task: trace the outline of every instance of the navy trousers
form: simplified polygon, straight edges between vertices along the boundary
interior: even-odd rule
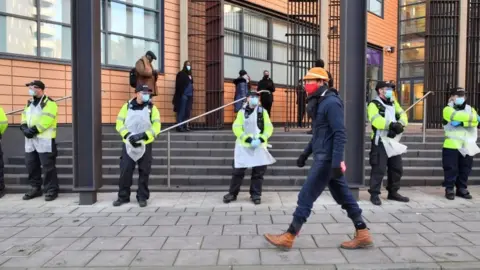
[[[183,95],[181,99],[180,109],[179,107],[176,116],[177,124],[182,122],[188,120],[190,117],[193,101],[193,96],[189,96]],[[181,128],[186,128],[187,126],[186,124],[180,127]]]
[[[342,206],[342,209],[346,210],[349,218],[354,222],[364,221],[363,220],[361,215],[362,211],[352,194],[344,177],[337,179],[331,179],[331,162],[329,161],[315,160],[309,171],[307,179],[302,188],[298,196],[297,207],[293,215],[294,217],[294,222],[302,224],[306,222],[311,213],[312,208],[314,203],[324,190],[328,186],[331,193],[336,202]]]
[[[471,172],[473,163],[473,157],[469,156],[463,157],[459,151],[455,149],[451,149],[443,148],[442,153],[442,162],[444,173],[444,179],[443,186],[447,189],[453,189],[455,186],[459,191],[463,191],[467,189],[467,184],[468,178]]]

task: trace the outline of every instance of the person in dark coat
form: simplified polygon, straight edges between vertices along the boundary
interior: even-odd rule
[[[303,81],[304,80],[300,79],[297,86],[296,90],[297,98],[297,126],[301,129],[304,125],[303,120],[305,116],[306,110],[307,95],[305,89],[303,85]]]
[[[187,59],[184,63],[183,69],[179,72],[178,72],[176,77],[175,92],[172,103],[173,103],[173,108],[176,115],[177,124],[189,119],[192,107],[193,101],[193,94],[194,90],[192,72],[190,63]],[[185,132],[190,130],[186,124],[183,125],[176,128],[178,132]]]
[[[334,87],[334,83],[333,78],[330,72],[328,71],[326,71],[328,75],[328,86],[329,88],[333,88]],[[323,60],[324,59],[318,59],[315,63],[315,67],[325,68],[325,64]]]
[[[235,85],[235,93],[234,100],[236,101],[247,96],[247,94],[250,90],[251,89],[250,78],[246,71],[244,70],[240,70],[239,73],[239,77],[233,81]],[[234,104],[234,111],[235,113],[239,112],[242,108],[244,102],[238,102]]]
[[[275,86],[273,81],[270,77],[270,76],[269,72],[265,69],[263,78],[259,81],[257,88],[258,91],[263,90],[267,90],[271,93],[267,93],[265,92],[261,93],[261,102],[262,106],[266,109],[270,117],[272,115],[271,110],[273,102],[273,94],[275,91]]]

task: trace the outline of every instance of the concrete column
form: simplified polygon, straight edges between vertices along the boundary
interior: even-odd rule
[[[179,66],[181,70],[183,67],[183,63],[188,60],[188,26],[188,0],[180,0],[180,10],[179,14],[180,32],[180,61]]]
[[[101,103],[101,57],[100,6],[98,0],[73,0],[71,5],[72,45],[72,107],[73,141],[73,191],[79,192],[79,205],[93,205],[97,200],[97,191],[102,183],[102,148]]]
[[[458,70],[458,86],[462,87],[466,87],[466,77],[467,55],[467,35],[468,13],[468,0],[460,0],[460,6],[459,29],[459,42],[458,46],[459,50],[458,51],[459,55]]]
[[[320,58],[324,60],[325,64],[325,69],[329,70],[328,69],[329,47],[328,33],[329,35],[329,0],[319,0],[320,2],[320,49],[319,47],[320,53]]]

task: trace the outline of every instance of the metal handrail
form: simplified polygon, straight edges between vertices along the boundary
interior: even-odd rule
[[[429,91],[419,99],[413,104],[404,111],[407,112],[419,103],[423,101],[424,101],[423,106],[423,111],[422,130],[422,140],[424,144],[426,141],[426,131],[427,113],[427,97],[432,94],[433,96],[434,92],[433,91]]]
[[[5,114],[7,115],[11,115],[24,111],[24,108],[23,108],[21,109],[20,109],[8,112],[8,113]],[[73,97],[71,96],[67,96],[54,100],[55,102],[62,101]]]
[[[170,131],[173,129],[183,125],[200,118],[220,110],[237,103],[245,100],[248,97],[244,97],[239,99],[222,106],[192,118],[164,129],[160,131],[160,134],[167,132],[167,185],[169,189],[171,185],[171,169],[170,171],[171,163],[171,149],[170,144],[171,140]],[[261,90],[257,92],[260,93],[267,93],[271,94],[270,91],[266,90]]]

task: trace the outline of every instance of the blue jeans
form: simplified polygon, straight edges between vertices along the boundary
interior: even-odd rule
[[[329,161],[315,160],[309,171],[306,182],[304,184],[298,196],[297,207],[293,215],[294,217],[294,221],[300,226],[308,220],[306,219],[310,216],[313,205],[316,200],[325,189],[327,184],[334,200],[343,207],[342,209],[346,210],[349,218],[355,223],[363,220],[361,215],[362,211],[352,194],[344,177],[337,179],[331,179],[331,162]]]
[[[181,103],[176,116],[177,124],[187,120],[190,118],[190,113],[192,108],[193,100],[193,96],[189,96],[183,95],[181,99]],[[180,128],[186,128],[187,126],[186,124],[179,127]]]

